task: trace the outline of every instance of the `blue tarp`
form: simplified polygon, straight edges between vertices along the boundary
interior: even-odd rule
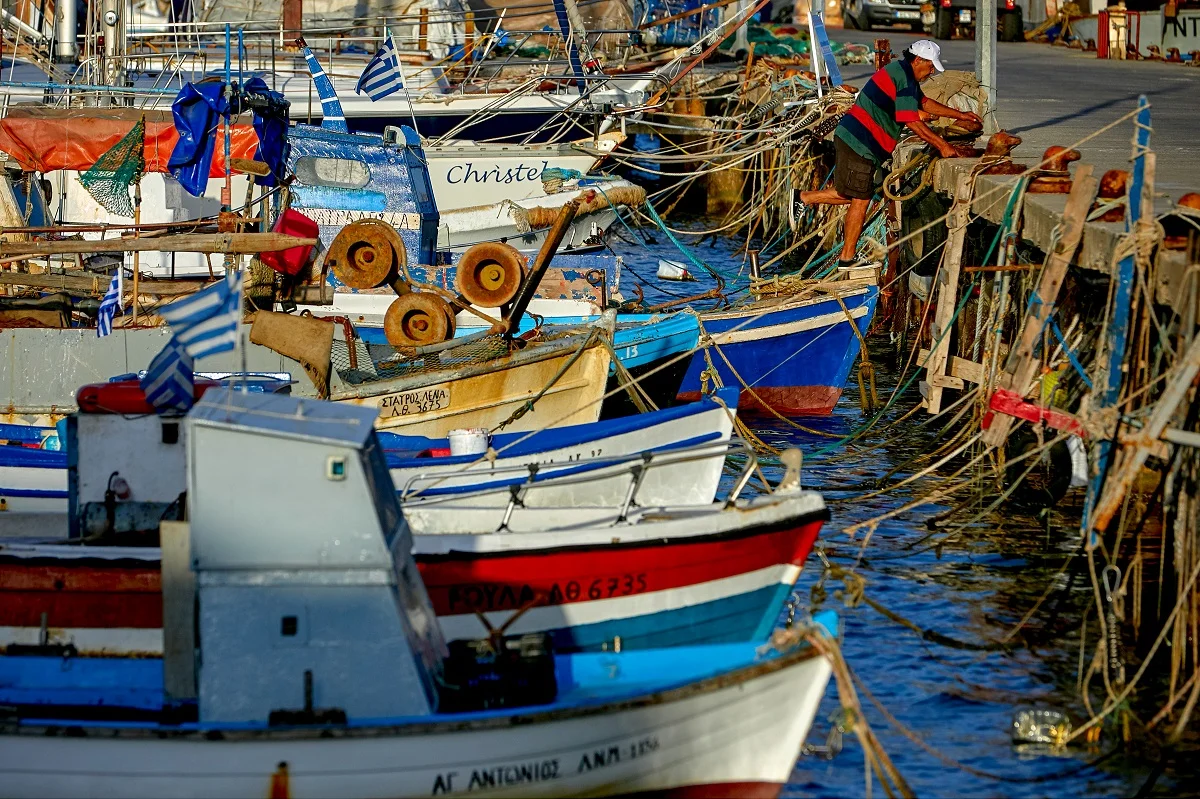
[[[168,162],[169,171],[191,195],[199,197],[205,191],[222,119],[228,114],[236,113],[225,94],[225,83],[219,79],[206,79],[196,83],[187,83],[172,104],[174,123],[180,137]],[[265,115],[255,112],[253,125],[260,141],[256,157],[272,170],[270,175],[255,178],[256,184],[272,186],[283,176],[286,163],[286,139],[288,120],[285,102],[281,94],[271,91],[263,79],[255,76],[240,89],[243,94],[261,96],[283,112]]]

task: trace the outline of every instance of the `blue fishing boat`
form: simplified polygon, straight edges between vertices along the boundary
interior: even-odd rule
[[[805,296],[766,298],[727,310],[701,313],[702,349],[691,359],[678,398],[689,402],[701,396],[702,372],[714,368],[723,385],[743,388],[738,408],[747,413],[775,411],[785,415],[829,415],[839,399],[860,350],[860,336],[865,336],[876,308],[879,290],[875,285],[855,285],[847,281],[844,289],[835,288]]]
[[[704,504],[714,501],[739,395],[736,389],[724,389],[698,402],[606,421],[546,429],[532,433],[502,433],[491,436],[488,445],[499,454],[495,459],[481,461],[478,455],[454,455],[449,440],[379,432],[394,483],[402,491],[414,481],[413,490],[429,496],[476,490],[490,486],[530,482],[529,466],[535,466],[539,485],[560,475],[594,472],[595,479],[585,487],[556,487],[552,482],[525,499],[528,504],[556,504],[566,506],[618,505],[626,491],[627,459],[646,453],[679,451],[711,444],[709,455],[681,458],[679,462],[648,468],[635,500],[641,505]],[[0,508],[25,513],[67,514],[69,456],[66,449],[41,449],[40,442],[57,439],[57,429],[16,425],[0,425],[0,437],[8,429],[13,440],[30,444],[0,446]],[[285,381],[260,379],[247,381],[251,390],[272,391]],[[613,478],[605,480],[600,471],[613,472]]]

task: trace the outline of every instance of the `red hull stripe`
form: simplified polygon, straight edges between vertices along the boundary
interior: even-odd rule
[[[663,591],[729,577],[780,564],[803,565],[819,532],[823,518],[816,517],[795,526],[764,529],[749,535],[701,538],[693,542],[651,543],[633,547],[567,548],[545,553],[528,552],[491,557],[468,556],[464,559],[418,560],[418,565],[438,615],[517,609],[531,602],[542,604],[564,604]],[[156,563],[137,560],[125,568],[101,568],[81,564],[75,567],[0,564],[0,626],[38,627],[45,611],[50,628],[160,628],[162,624],[160,577]]]
[[[890,153],[895,149],[896,143],[895,139],[886,132],[871,116],[867,111],[860,106],[856,105],[851,108],[850,114],[864,126],[875,138],[880,145],[885,151]]]
[[[803,565],[821,526],[821,519],[782,528],[769,528],[754,535],[648,544],[629,548],[568,549],[549,554],[528,552],[482,558],[473,555],[460,560],[417,561],[436,613],[443,616],[480,611],[516,610],[528,604],[545,605],[568,604],[664,591],[734,576],[781,564]]]
[[[770,413],[772,409],[786,415],[831,415],[842,393],[840,388],[824,386],[802,386],[800,387],[755,387],[753,391],[743,390],[740,395],[738,403],[738,414]],[[701,398],[700,392],[681,392],[678,399],[683,402],[694,402]]]

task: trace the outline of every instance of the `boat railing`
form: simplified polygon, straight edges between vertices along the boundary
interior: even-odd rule
[[[418,473],[409,478],[400,492],[401,502],[420,501],[422,506],[429,507],[444,503],[460,504],[482,496],[505,493],[510,496],[498,531],[505,531],[515,509],[523,507],[530,491],[539,488],[581,485],[612,478],[624,472],[630,480],[613,525],[624,523],[633,507],[637,506],[637,496],[650,470],[714,459],[743,460],[742,466],[724,502],[725,508],[733,506],[759,465],[754,449],[742,438],[733,438],[727,441],[715,442],[622,455],[600,456],[559,463],[534,463],[497,467],[489,466],[476,470],[468,468],[460,472],[464,476],[486,476],[495,482],[488,487],[437,492],[436,487],[452,476],[443,471]],[[503,480],[505,475],[523,480]]]

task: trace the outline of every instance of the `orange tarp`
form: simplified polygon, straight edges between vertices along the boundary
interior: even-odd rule
[[[170,112],[129,109],[58,109],[35,106],[25,108],[15,105],[0,122],[0,150],[6,153],[26,171],[46,172],[60,169],[85,171],[132,129],[140,117],[146,116],[145,154],[146,168],[148,172],[167,172],[167,164],[178,138]],[[259,141],[248,116],[234,120],[231,133],[231,151],[234,158],[252,159]],[[218,138],[210,171],[211,178],[224,176],[224,147],[223,128],[218,128]]]

